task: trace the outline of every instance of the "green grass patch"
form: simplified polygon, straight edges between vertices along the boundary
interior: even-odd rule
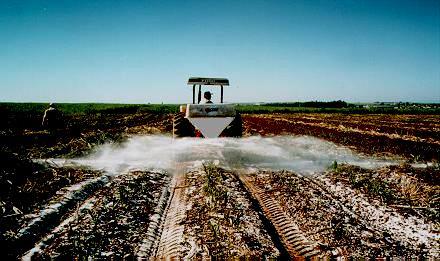
[[[349,183],[352,188],[362,190],[368,194],[381,198],[385,202],[389,203],[398,199],[399,198],[392,189],[390,184],[379,177],[374,175],[374,172],[363,169],[359,167],[342,164],[337,164],[335,161],[330,168],[338,176],[347,178]]]
[[[370,194],[375,195],[381,198],[386,202],[390,202],[396,198],[388,183],[385,181],[379,179],[373,178],[369,175],[357,175],[352,173],[349,177],[349,181],[354,188],[358,188],[365,189]]]
[[[219,169],[215,165],[211,163],[203,164],[203,166],[206,175],[205,176],[205,181],[203,187],[204,191],[209,198],[211,203],[211,207],[222,205],[226,205],[228,199],[228,195],[226,190],[223,185],[223,178],[221,173]]]

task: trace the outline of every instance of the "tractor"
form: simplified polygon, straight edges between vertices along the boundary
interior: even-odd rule
[[[242,137],[242,120],[240,115],[236,110],[234,105],[223,103],[223,90],[224,86],[229,86],[229,80],[224,78],[212,78],[190,77],[187,84],[192,86],[193,96],[192,104],[181,105],[179,112],[173,116],[173,138],[192,137],[210,138],[225,137]],[[202,86],[220,86],[221,92],[220,103],[207,103],[201,104]],[[196,88],[198,85],[198,90],[197,103],[196,100]]]

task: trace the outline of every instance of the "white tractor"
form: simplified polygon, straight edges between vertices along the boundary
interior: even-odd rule
[[[229,137],[242,137],[242,122],[240,114],[236,110],[234,104],[227,104],[223,103],[223,90],[224,86],[229,86],[229,80],[224,78],[209,78],[191,77],[188,81],[188,85],[192,85],[193,89],[193,102],[190,104],[180,106],[180,112],[174,115],[173,122],[173,137],[202,137],[206,138]],[[220,103],[207,103],[201,104],[202,85],[215,86],[220,86],[221,92]],[[197,104],[196,101],[196,88],[198,85],[198,91]]]

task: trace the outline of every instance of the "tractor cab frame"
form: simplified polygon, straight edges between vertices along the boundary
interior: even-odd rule
[[[220,103],[223,103],[223,92],[224,86],[229,86],[229,80],[225,78],[208,78],[194,77],[190,77],[188,81],[187,85],[192,85],[193,89],[193,104],[196,104],[196,87],[198,84],[198,91],[197,104],[200,104],[201,101],[202,85],[220,86],[221,90]]]

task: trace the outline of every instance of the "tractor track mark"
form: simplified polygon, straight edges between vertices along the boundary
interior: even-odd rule
[[[178,259],[182,258],[179,252],[181,249],[181,243],[183,242],[184,228],[184,220],[186,216],[186,202],[183,190],[187,188],[184,184],[185,180],[183,175],[174,175],[171,183],[170,194],[167,207],[165,207],[162,223],[159,227],[160,233],[155,233],[159,236],[159,240],[155,240],[155,244],[152,249],[150,256],[155,258],[164,259],[162,258],[171,259]]]
[[[141,259],[149,257],[154,249],[157,242],[161,235],[162,230],[164,221],[164,217],[168,209],[170,204],[171,194],[172,190],[171,189],[172,181],[169,181],[168,185],[163,188],[159,201],[154,211],[155,214],[151,217],[151,221],[148,227],[146,234],[146,238],[143,239],[142,242],[138,248],[137,256]]]
[[[238,178],[253,198],[255,198],[258,203],[261,207],[266,218],[271,222],[288,254],[292,258],[315,258],[320,256],[322,252],[319,248],[318,244],[307,239],[304,234],[290,217],[287,216],[277,201],[268,195],[261,189],[255,186],[250,178],[246,175],[242,174],[237,174]]]

